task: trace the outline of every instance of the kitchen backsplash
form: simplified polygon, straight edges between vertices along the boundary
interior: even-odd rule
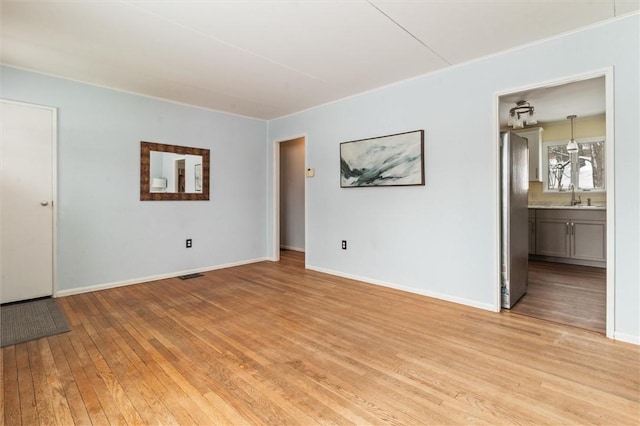
[[[541,182],[533,182],[529,182],[529,187],[528,198],[529,204],[542,201],[557,202],[569,201],[571,197],[571,192],[569,191],[558,193],[543,192],[543,187]],[[581,197],[586,204],[587,198],[591,199],[593,203],[606,203],[607,199],[606,192],[590,192],[576,191],[575,195]]]

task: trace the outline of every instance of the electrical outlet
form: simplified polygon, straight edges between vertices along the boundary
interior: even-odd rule
[[[186,248],[192,248],[192,239],[186,239]]]
[[[346,240],[342,240],[342,245],[341,245],[343,250],[347,250],[347,242]]]

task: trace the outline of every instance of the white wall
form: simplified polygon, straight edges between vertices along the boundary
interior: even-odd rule
[[[270,155],[273,155],[273,143],[293,135],[306,134],[307,163],[316,168],[316,177],[307,181],[307,263],[311,268],[359,278],[488,309],[496,310],[496,284],[498,280],[498,159],[496,104],[496,93],[615,66],[615,196],[616,218],[615,253],[615,273],[616,337],[640,342],[639,205],[639,82],[639,18],[635,15],[626,18],[378,90],[269,122]],[[425,129],[425,155],[426,187],[410,187],[343,189],[339,187],[339,142],[408,131]],[[340,242],[348,239],[348,251],[340,250]]]
[[[265,122],[152,99],[19,70],[3,66],[0,97],[9,99],[58,107],[58,289],[63,294],[94,287],[139,280],[149,277],[260,259],[265,256],[266,213],[264,180],[266,173]],[[211,201],[139,201],[140,141],[147,141],[211,149]],[[185,249],[185,238],[193,238],[193,248]]]
[[[304,138],[299,138],[280,143],[280,247],[304,252],[305,246],[305,145]]]
[[[158,151],[150,151],[150,182],[154,178],[162,178],[167,179],[168,184],[168,178],[164,170],[163,157],[163,153]]]

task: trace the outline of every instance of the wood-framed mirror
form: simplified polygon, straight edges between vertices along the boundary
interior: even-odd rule
[[[154,201],[209,200],[210,153],[209,149],[196,148],[141,141],[140,150],[140,201]]]

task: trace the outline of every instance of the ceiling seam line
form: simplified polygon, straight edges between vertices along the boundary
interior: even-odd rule
[[[369,0],[367,0],[367,4],[368,3],[380,13],[411,37],[426,48],[432,53],[443,61],[448,65],[453,65],[441,55],[428,45],[395,20],[390,16]]]
[[[195,29],[183,24],[171,20],[157,13],[148,10],[131,2],[130,0],[120,0],[121,3],[138,10],[148,15],[153,16],[170,24],[181,28],[217,42],[231,48],[239,50],[245,53],[298,74],[300,74],[326,84],[330,84],[329,82],[317,76],[310,74],[274,60],[267,57],[251,51]]]

